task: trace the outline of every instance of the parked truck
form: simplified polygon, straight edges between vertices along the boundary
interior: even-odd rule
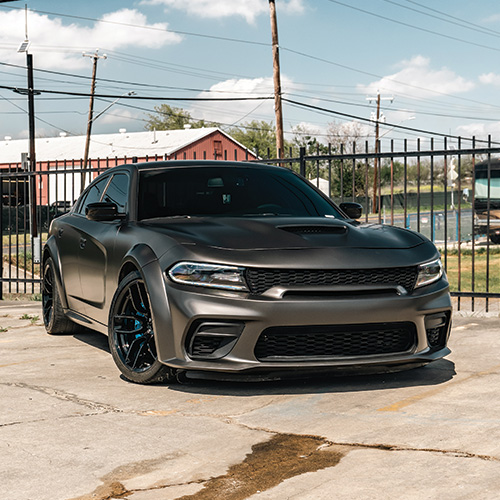
[[[500,159],[496,158],[477,163],[474,168],[474,188],[475,192],[474,203],[474,218],[475,234],[483,234],[488,235],[491,241],[495,244],[500,244]]]

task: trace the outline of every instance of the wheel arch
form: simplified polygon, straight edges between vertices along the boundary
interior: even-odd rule
[[[55,277],[56,285],[58,289],[59,295],[63,309],[68,309],[68,304],[62,277],[61,268],[60,256],[57,247],[56,243],[52,235],[47,241],[44,246],[42,256],[42,264],[41,268],[43,273],[44,268],[48,258],[51,258],[54,263],[55,271]]]
[[[166,360],[175,357],[176,348],[174,344],[173,327],[169,300],[167,294],[163,273],[158,258],[150,246],[142,243],[130,249],[125,256],[121,267],[118,274],[118,283],[120,283],[126,276],[132,272],[138,272],[144,281],[148,294],[153,315],[153,322],[155,339],[158,357],[159,360]]]

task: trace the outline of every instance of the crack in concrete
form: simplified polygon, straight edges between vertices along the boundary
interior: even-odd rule
[[[180,500],[242,500],[256,493],[267,490],[292,477],[337,465],[343,457],[347,448],[330,444],[323,438],[315,436],[274,433],[269,440],[255,444],[242,462],[230,466],[225,474],[219,476],[176,483],[164,483],[145,488],[127,489],[123,482],[131,477],[140,475],[163,464],[168,457],[129,465],[119,468],[102,478],[103,484],[91,493],[71,500],[108,500],[128,497],[137,493],[202,483],[203,488],[197,492],[179,497]],[[139,474],[135,467],[140,469]]]
[[[174,453],[161,456],[155,459],[149,459],[120,466],[115,469],[101,478],[103,484],[97,487],[92,493],[83,495],[70,500],[107,500],[124,498],[136,493],[152,491],[181,486],[187,486],[193,484],[201,484],[207,480],[200,479],[176,483],[168,483],[158,484],[145,488],[127,488],[124,484],[126,481],[142,475],[147,474],[164,466],[168,461],[179,457],[180,453]]]
[[[0,383],[0,385],[11,387],[16,387],[35,391],[63,401],[75,403],[75,404],[86,407],[92,410],[108,413],[122,413],[121,409],[102,403],[96,402],[78,397],[74,394],[60,390],[42,386],[39,386],[18,382],[7,383]]]
[[[493,456],[473,453],[465,451],[455,450],[448,450],[429,448],[421,448],[400,446],[396,445],[380,444],[350,443],[332,443],[333,444],[341,445],[353,449],[374,449],[384,451],[395,451],[393,452],[405,451],[431,453],[436,453],[444,455],[447,455],[459,458],[473,458],[486,461],[491,461],[500,462],[500,458]]]
[[[397,445],[393,445],[382,443],[376,443],[372,444],[368,443],[338,442],[325,439],[325,444],[333,446],[344,446],[353,449],[377,449],[383,451],[406,451],[434,453],[453,456],[459,458],[474,458],[486,461],[491,461],[500,462],[500,457],[457,450],[450,450],[434,448],[424,448],[408,447]],[[263,432],[275,435],[280,433],[268,428],[248,425],[241,422],[235,421],[231,417],[227,417],[221,420],[222,422],[227,424],[236,425],[248,430]]]

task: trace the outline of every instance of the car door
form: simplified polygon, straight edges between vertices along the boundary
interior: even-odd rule
[[[123,223],[120,219],[113,221],[92,221],[85,218],[85,222],[81,227],[79,246],[79,266],[82,297],[87,307],[87,315],[96,320],[102,322],[107,322],[107,315],[104,309],[107,297],[106,282],[110,258],[113,258],[113,254],[117,233]],[[112,177],[99,201],[112,202],[117,204],[119,214],[125,214],[127,210],[129,176],[125,173],[116,173]]]
[[[83,235],[85,232],[85,226],[89,223],[85,216],[85,209],[88,204],[100,200],[109,181],[109,175],[102,178],[89,188],[82,196],[81,200],[77,205],[76,210],[67,216],[56,219],[56,237],[58,242],[59,254],[65,290],[69,308],[82,314],[86,314],[86,300],[81,288],[80,255]]]

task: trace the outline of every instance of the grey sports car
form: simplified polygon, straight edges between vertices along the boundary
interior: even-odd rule
[[[213,161],[172,161],[122,165],[102,173],[82,194],[70,212],[53,220],[43,254],[43,318],[49,334],[72,333],[83,326],[108,334],[111,354],[126,379],[139,383],[155,383],[172,380],[188,370],[229,375],[300,374],[339,370],[384,371],[422,365],[449,354],[447,344],[451,320],[451,306],[448,283],[436,247],[420,233],[385,225],[360,223],[361,206],[350,202],[337,206],[307,181],[287,168],[260,164]]]

